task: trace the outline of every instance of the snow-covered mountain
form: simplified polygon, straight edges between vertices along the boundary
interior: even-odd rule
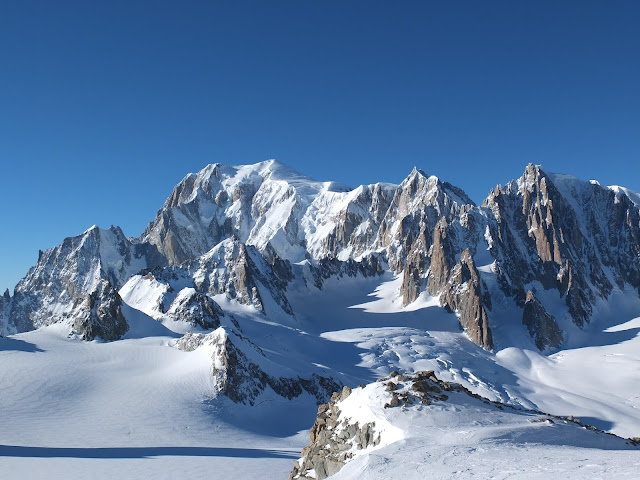
[[[584,182],[569,176],[548,173],[538,166],[529,165],[520,179],[495,188],[479,208],[460,189],[416,169],[399,185],[379,184],[350,188],[333,182],[316,182],[273,160],[252,165],[233,167],[216,164],[183,178],[139,239],[127,239],[119,228],[104,230],[95,227],[42,254],[37,264],[16,287],[8,321],[10,329],[20,332],[67,319],[83,318],[74,328],[91,340],[97,333],[86,334],[82,322],[100,326],[101,338],[115,340],[127,330],[122,320],[92,315],[90,304],[101,303],[101,295],[117,303],[117,290],[142,269],[154,268],[153,277],[163,277],[162,268],[181,279],[181,286],[212,296],[222,293],[266,313],[265,303],[274,302],[285,314],[296,316],[287,299],[287,287],[293,283],[309,281],[305,274],[293,275],[294,266],[306,263],[316,282],[346,268],[358,268],[367,276],[389,271],[403,278],[400,293],[405,307],[423,296],[436,296],[444,307],[458,314],[461,326],[475,343],[489,349],[526,344],[521,327],[525,325],[531,341],[541,350],[559,348],[588,325],[596,310],[608,301],[614,291],[637,297],[640,291],[640,218],[634,194],[620,187],[605,188],[594,182]]]
[[[286,419],[299,430],[312,425],[316,407],[344,386],[368,384],[394,370],[433,370],[443,381],[455,383],[500,404],[586,418],[598,428],[627,436],[640,436],[640,382],[634,375],[640,360],[636,352],[637,320],[640,315],[640,213],[636,194],[622,187],[606,187],[529,165],[520,179],[495,187],[481,205],[475,205],[461,189],[415,168],[400,185],[381,183],[352,188],[336,183],[311,180],[274,160],[243,166],[210,165],[181,181],[140,237],[128,239],[117,226],[106,230],[95,227],[44,252],[11,294],[0,297],[0,332],[10,335],[0,345],[18,345],[19,354],[8,363],[34,352],[58,366],[65,363],[47,350],[60,348],[59,335],[75,346],[82,340],[118,341],[116,346],[98,342],[85,343],[87,354],[113,364],[112,351],[136,362],[136,349],[154,346],[159,368],[149,361],[150,375],[162,376],[170,360],[186,366],[195,361],[208,380],[190,386],[205,405],[215,405],[214,423],[232,418],[245,429],[262,422],[270,425],[267,436],[281,430],[264,418],[292,409],[304,412]],[[500,419],[528,439],[531,413],[519,411]],[[17,363],[4,379],[17,390],[6,398],[22,399],[23,381]],[[138,387],[163,399],[162,382],[148,379]],[[559,427],[571,448],[582,438],[573,425]],[[79,379],[98,374],[88,367],[72,367]],[[356,429],[361,438],[378,438],[360,424]],[[575,365],[588,365],[599,371],[595,377]],[[185,392],[180,408],[194,408]],[[41,399],[33,396],[33,409],[44,409]],[[85,403],[97,401],[89,392],[82,392]],[[394,445],[396,439],[380,437],[380,444]],[[23,437],[16,428],[7,444]],[[421,417],[420,409],[411,407],[411,419]],[[49,378],[59,373],[44,369]]]
[[[151,245],[133,242],[126,238],[120,228],[112,227],[107,231],[94,226],[81,235],[65,239],[61,245],[40,253],[38,262],[16,286],[10,307],[8,322],[10,331],[22,332],[59,322],[67,322],[75,333],[88,340],[99,337],[105,340],[117,340],[129,329],[121,310],[121,300],[117,291],[130,276],[145,267],[167,263]]]

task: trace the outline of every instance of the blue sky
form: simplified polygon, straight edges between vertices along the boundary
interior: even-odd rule
[[[128,236],[139,236],[176,183],[187,173],[211,163],[245,164],[275,158],[318,180],[335,180],[354,185],[379,181],[400,182],[415,166],[463,188],[477,202],[495,185],[520,176],[528,162],[540,163],[550,170],[640,190],[640,1],[274,1],[265,2],[223,1],[37,1],[3,2],[0,8],[0,135],[2,227],[0,238],[0,288],[13,287],[36,261],[39,249],[49,248],[93,225],[120,225]]]

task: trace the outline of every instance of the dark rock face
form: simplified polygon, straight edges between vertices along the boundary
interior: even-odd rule
[[[637,290],[640,265],[638,240],[640,229],[638,209],[626,196],[616,197],[615,193],[598,185],[580,181],[566,176],[546,174],[539,166],[529,165],[521,179],[493,191],[483,204],[492,211],[494,221],[489,223],[493,243],[492,252],[498,263],[503,289],[507,294],[514,297],[519,305],[524,306],[526,299],[526,284],[536,280],[546,289],[555,289],[563,296],[575,324],[581,328],[589,322],[597,298],[608,299],[613,287],[610,278],[621,288],[627,283]]]
[[[93,340],[99,337],[104,340],[111,341],[121,338],[128,330],[129,326],[122,313],[122,301],[118,293],[108,281],[102,280],[94,290],[89,294],[85,300],[78,305],[73,314],[73,331],[84,340]]]
[[[563,336],[562,332],[558,326],[554,317],[548,313],[532,292],[528,290],[525,305],[523,311],[523,324],[526,325],[529,332],[539,350],[543,350],[548,347],[558,348],[563,340]]]
[[[512,298],[519,307],[525,308],[528,288],[536,281],[545,290],[554,289],[564,298],[568,312],[577,326],[583,328],[593,315],[593,308],[598,299],[607,300],[614,286],[624,289],[627,284],[637,291],[640,268],[639,244],[640,224],[638,209],[629,198],[595,184],[580,181],[568,176],[546,174],[540,167],[529,165],[522,178],[492,191],[481,207],[465,205],[448,209],[441,205],[435,218],[427,216],[401,224],[400,249],[406,256],[389,253],[389,264],[402,273],[401,294],[405,305],[415,301],[423,290],[440,298],[440,304],[459,314],[461,325],[475,343],[489,349],[496,346],[491,330],[492,292],[487,287],[482,275],[490,275],[506,297]],[[532,337],[538,345],[554,346],[559,344],[561,337],[553,326],[557,324],[548,320],[532,321],[530,304],[526,311]],[[474,255],[487,244],[493,261],[489,273],[480,273],[475,265]]]
[[[211,295],[223,293],[229,298],[234,299],[241,303],[255,306],[260,311],[265,312],[264,304],[260,291],[260,287],[266,289],[283,311],[290,315],[294,313],[284,292],[291,277],[291,268],[288,262],[282,260],[273,253],[271,259],[271,265],[253,246],[247,246],[233,238],[223,242],[193,265],[190,269],[194,271],[195,287],[197,291]]]
[[[455,262],[454,261],[455,256],[453,250],[452,244],[448,240],[447,236],[448,232],[448,224],[446,220],[442,220],[434,231],[432,252],[430,269],[428,273],[427,288],[430,293],[435,294],[443,291],[447,284],[450,275],[450,271]]]
[[[186,295],[178,296],[172,303],[167,315],[176,320],[186,321],[194,326],[198,325],[205,329],[219,328],[220,324],[220,318],[224,316],[224,313],[217,303],[207,296],[192,290]]]
[[[485,202],[494,212],[497,223],[495,248],[500,250],[496,255],[501,258],[501,268],[505,275],[504,284],[509,284],[509,293],[513,293],[518,304],[523,306],[525,301],[525,284],[535,280],[539,281],[545,289],[557,288],[559,293],[566,296],[566,302],[577,326],[582,326],[587,322],[592,312],[591,304],[596,300],[585,275],[586,262],[592,264],[593,278],[604,280],[599,293],[606,298],[611,290],[611,285],[607,282],[591,244],[582,234],[577,215],[568,200],[557,189],[550,178],[538,167],[529,165],[520,181],[521,188],[512,183],[504,189],[497,189]],[[526,245],[524,251],[516,245]]]
[[[459,261],[451,271],[447,285],[444,292],[440,298],[441,304],[446,308],[459,314],[460,324],[473,342],[487,349],[494,349],[492,333],[489,324],[487,312],[491,310],[491,299],[486,286],[480,278],[470,251],[467,249],[462,253]]]
[[[326,401],[333,392],[342,387],[331,378],[313,374],[309,378],[276,376],[267,373],[261,365],[269,363],[260,349],[238,333],[228,332],[221,328],[209,334],[188,334],[179,340],[177,347],[187,351],[194,350],[200,346],[206,344],[214,346],[212,374],[216,382],[218,392],[236,403],[253,405],[258,397],[269,388],[278,395],[290,400],[299,396],[306,392],[315,397],[318,404]],[[260,361],[250,359],[249,356],[259,359]]]
[[[4,294],[4,295],[0,297],[0,337],[4,335],[7,322],[8,312],[11,302],[11,296],[9,290],[7,289]]]
[[[224,223],[220,224],[218,221],[202,222],[201,218],[210,216],[208,211],[212,204],[223,208],[241,198],[239,191],[233,200],[218,185],[216,172],[215,168],[210,181],[200,182],[196,174],[189,174],[175,188],[154,220],[147,228],[141,238],[156,246],[165,258],[173,265],[178,265],[186,261],[191,260],[205,253],[222,240],[233,234],[231,224]],[[194,191],[201,191],[210,202],[190,201]]]
[[[310,266],[315,285],[318,289],[322,289],[324,281],[332,277],[355,277],[358,275],[365,277],[372,277],[384,274],[386,264],[383,255],[379,254],[371,254],[358,261],[351,259],[345,261],[341,261],[334,257],[327,257],[320,260],[314,265]]]
[[[465,205],[474,206],[473,202],[459,189],[434,177],[429,177],[423,172],[414,168],[411,174],[398,187],[384,219],[381,224],[375,245],[386,249],[390,268],[397,273],[401,272],[408,259],[414,257],[414,266],[419,256],[427,256],[436,225],[442,219],[450,221],[457,217]]]

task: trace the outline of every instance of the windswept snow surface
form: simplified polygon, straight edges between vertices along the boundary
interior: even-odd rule
[[[172,346],[189,325],[162,319],[145,296],[138,297],[133,290],[122,296],[131,304],[124,309],[131,328],[123,340],[109,343],[85,342],[67,337],[69,328],[62,324],[0,339],[0,413],[0,478],[238,478],[286,478],[307,439],[316,414],[315,399],[305,395],[291,401],[266,393],[253,407],[233,404],[227,398],[214,398],[211,352],[205,347],[187,353]],[[457,382],[490,399],[564,415],[574,415],[587,423],[625,437],[640,436],[640,319],[612,312],[588,326],[581,347],[546,356],[527,348],[510,348],[494,353],[479,348],[460,331],[457,318],[426,296],[405,309],[396,301],[399,278],[388,273],[376,278],[346,277],[326,279],[322,291],[293,282],[286,293],[297,316],[269,317],[219,295],[213,299],[238,321],[244,335],[258,345],[272,364],[319,371],[352,386],[373,382],[391,371],[435,370],[440,379]],[[638,470],[640,452],[621,452],[599,444],[579,445],[579,436],[555,438],[553,428],[536,424],[533,443],[523,442],[509,418],[491,417],[488,423],[446,410],[434,425],[416,409],[405,426],[391,423],[405,432],[384,447],[349,464],[336,478],[377,478],[434,471],[434,478],[470,477],[527,478],[525,467],[541,478],[549,465],[564,478],[606,478],[610,472],[622,475]],[[149,297],[161,293],[151,281],[147,283]]]

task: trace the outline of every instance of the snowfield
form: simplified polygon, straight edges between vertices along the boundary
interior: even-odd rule
[[[252,406],[234,404],[224,397],[216,398],[211,371],[211,350],[203,347],[187,353],[174,347],[176,339],[192,327],[181,322],[155,320],[129,306],[125,312],[132,327],[123,340],[108,343],[67,338],[68,328],[62,324],[0,339],[0,409],[3,418],[0,433],[0,470],[3,478],[87,478],[285,478],[305,444],[316,413],[315,399],[304,395],[291,401],[267,392]],[[312,365],[352,386],[369,383],[393,370],[410,371],[433,369],[441,379],[457,382],[487,398],[558,415],[573,415],[586,423],[625,437],[640,436],[640,340],[637,336],[640,319],[606,319],[607,328],[591,326],[591,345],[546,356],[523,348],[509,348],[491,354],[472,343],[459,329],[457,318],[426,298],[404,310],[394,301],[394,276],[375,278],[333,278],[321,290],[287,292],[298,317],[267,318],[250,307],[218,299],[226,312],[233,312],[243,332],[277,363]],[[434,478],[539,478],[553,471],[565,478],[607,478],[611,474],[631,478],[640,461],[640,452],[590,439],[584,442],[579,434],[557,434],[553,427],[523,422],[497,410],[489,414],[462,406],[425,412],[420,409],[388,419],[389,444],[348,464],[335,478],[423,478],[428,473]]]
[[[307,437],[296,435],[300,420],[313,421],[313,409],[299,414],[292,424],[280,427],[277,422],[267,422],[252,430],[251,415],[246,419],[239,413],[230,418],[225,415],[226,402],[212,403],[211,359],[203,352],[183,352],[169,346],[173,337],[150,337],[102,343],[67,339],[65,332],[57,326],[0,340],[0,371],[2,426],[0,437],[0,478],[221,478],[277,478],[285,476]],[[282,406],[269,404],[261,409],[262,414],[283,417]],[[262,433],[274,426],[272,436]]]

